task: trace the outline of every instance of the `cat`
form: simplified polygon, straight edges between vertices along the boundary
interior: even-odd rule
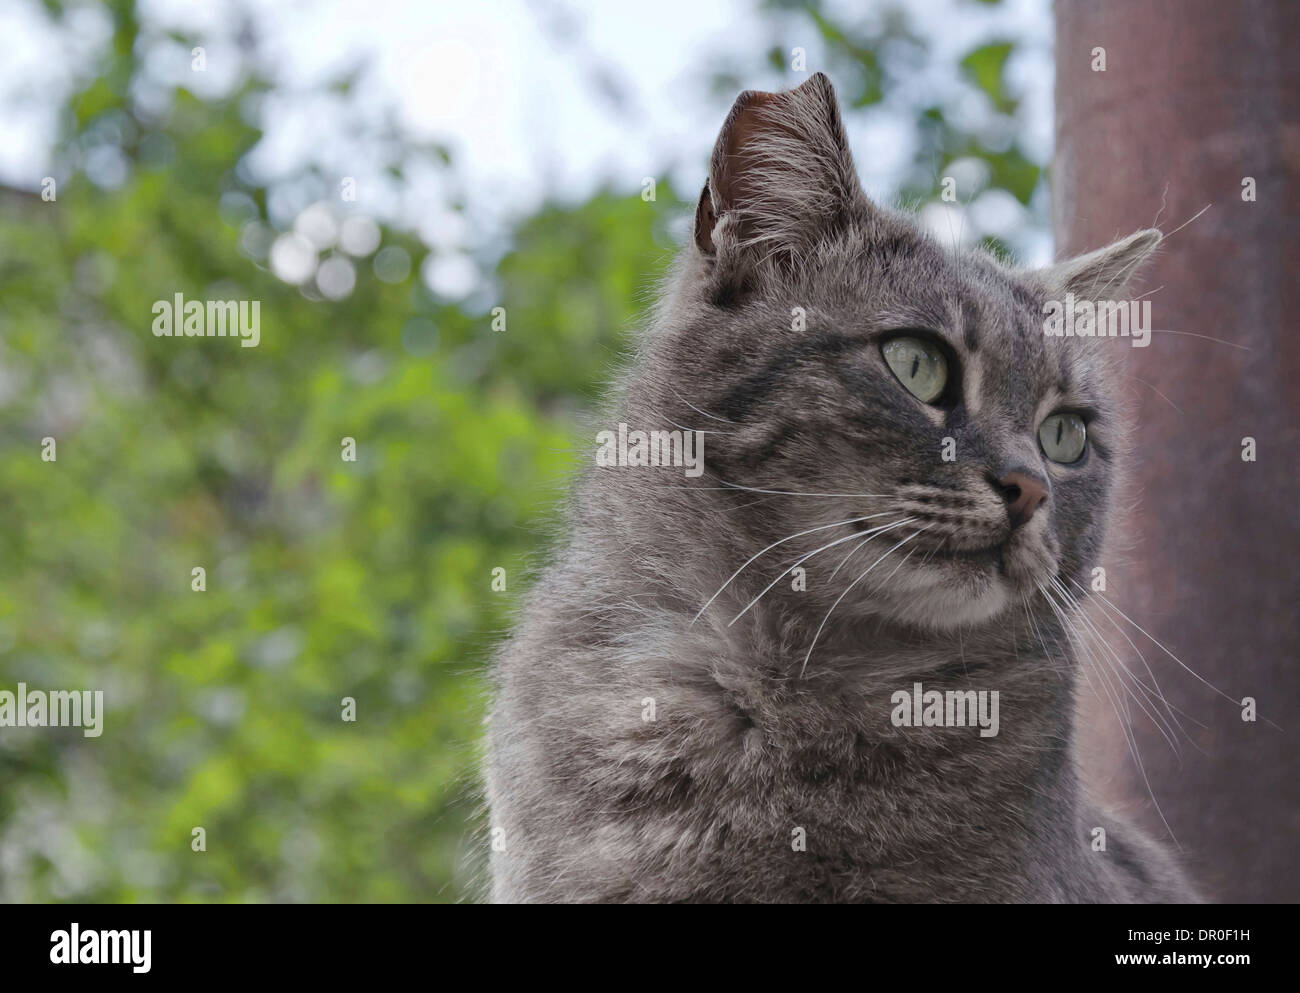
[[[1037,271],[1016,270],[983,251],[949,251],[905,215],[870,202],[860,186],[830,81],[819,73],[788,93],[743,92],[719,133],[693,229],[602,427],[699,432],[707,471],[694,478],[674,464],[585,466],[568,507],[567,539],[538,580],[494,665],[485,768],[493,900],[504,902],[1186,902],[1196,898],[1173,854],[1084,795],[1071,730],[1082,659],[1065,626],[1100,554],[1123,465],[1123,415],[1102,340],[1045,334],[1043,308],[1053,299],[1114,297],[1161,240],[1147,229],[1093,253]],[[999,722],[964,720],[946,701],[972,690],[996,701]]]

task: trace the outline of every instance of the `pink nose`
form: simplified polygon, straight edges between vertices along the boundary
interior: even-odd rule
[[[1020,528],[1030,520],[1037,509],[1047,498],[1047,487],[1025,472],[1011,472],[998,479],[998,485],[1007,504],[1012,529]]]

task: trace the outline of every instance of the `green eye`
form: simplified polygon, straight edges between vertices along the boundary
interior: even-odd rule
[[[903,385],[918,399],[926,403],[933,403],[944,391],[947,381],[947,362],[942,352],[933,344],[923,339],[914,337],[894,337],[885,343],[881,350],[886,362]]]
[[[1056,462],[1067,464],[1078,461],[1083,455],[1087,440],[1085,423],[1079,415],[1071,413],[1057,413],[1047,417],[1040,426],[1038,434],[1041,446],[1047,457]]]

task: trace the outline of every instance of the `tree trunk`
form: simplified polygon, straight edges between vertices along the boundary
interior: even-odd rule
[[[1300,291],[1300,4],[1289,0],[1056,0],[1057,69],[1054,225],[1059,257],[1096,248],[1159,219],[1167,238],[1142,285],[1128,295],[1151,291],[1153,328],[1148,348],[1124,348],[1125,388],[1134,413],[1130,495],[1112,525],[1121,552],[1105,564],[1109,599],[1230,700],[1204,685],[1127,624],[1167,696],[1187,729],[1180,760],[1151,721],[1134,704],[1132,728],[1150,787],[1208,898],[1249,902],[1300,901],[1300,672],[1300,530],[1297,525],[1300,442]],[[1121,801],[1159,834],[1168,836],[1109,702],[1090,695],[1081,722],[1099,758],[1092,780],[1101,794]],[[1145,670],[1122,638],[1116,642],[1131,669]],[[1243,697],[1257,700],[1258,721],[1243,720]],[[1245,438],[1254,438],[1257,461],[1242,460]],[[1255,201],[1242,197],[1246,178],[1254,179]],[[1180,230],[1175,230],[1209,203],[1209,210]],[[1102,48],[1106,70],[1093,69]]]

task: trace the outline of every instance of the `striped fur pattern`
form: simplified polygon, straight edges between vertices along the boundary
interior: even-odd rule
[[[1068,291],[1113,298],[1160,238],[1149,231],[1050,270],[1018,271],[981,252],[955,252],[925,235],[910,217],[870,202],[860,187],[829,80],[819,74],[789,94],[742,94],[720,133],[695,225],[632,364],[595,429],[703,430],[706,472],[690,479],[678,467],[588,467],[574,485],[561,546],[524,601],[516,627],[496,659],[486,767],[495,901],[1134,901],[1191,899],[1180,871],[1165,849],[1082,793],[1070,726],[1081,658],[1068,633],[1068,604],[1040,592],[1053,578],[1079,597],[1101,555],[1124,458],[1123,413],[1112,387],[1112,342],[1045,337],[1042,305]],[[928,690],[998,690],[1002,717],[996,737],[969,726],[898,727],[892,695],[919,682]],[[950,403],[927,406],[906,391],[882,359],[880,341],[901,329],[924,329],[944,344],[955,383]],[[1042,417],[1062,407],[1088,412],[1089,452],[1076,466],[1048,463],[1035,438]],[[1027,525],[1012,530],[1003,493],[991,482],[1013,468],[1036,475],[1050,495]]]

